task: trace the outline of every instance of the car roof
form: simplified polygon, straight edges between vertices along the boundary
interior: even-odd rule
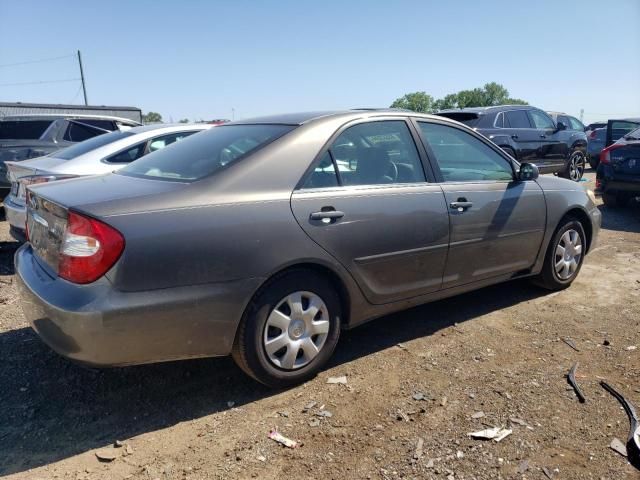
[[[197,123],[183,123],[163,124],[155,124],[132,127],[126,131],[136,134],[152,131],[165,131],[169,132],[187,130],[206,130],[215,127],[215,125]]]
[[[346,121],[354,119],[381,116],[408,116],[431,117],[442,121],[442,117],[401,109],[387,108],[361,108],[349,110],[323,111],[288,113],[245,119],[226,123],[220,126],[255,124],[272,124],[301,125],[325,119],[332,119],[338,117],[343,117]]]
[[[438,114],[445,113],[453,113],[458,112],[475,113],[482,114],[487,113],[491,113],[501,111],[517,110],[526,109],[532,109],[539,110],[538,108],[530,105],[498,105],[500,106],[477,107],[471,107],[441,110],[437,112]]]
[[[44,120],[51,119],[49,120],[66,119],[88,119],[107,120],[111,120],[133,125],[140,125],[139,123],[133,120],[125,118],[112,116],[102,115],[80,114],[71,113],[67,114],[63,113],[57,114],[46,114],[30,114],[8,115],[0,117],[0,121],[17,121],[40,120]]]

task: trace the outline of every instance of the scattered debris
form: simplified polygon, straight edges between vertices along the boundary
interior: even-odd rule
[[[331,418],[333,415],[330,411],[326,410],[321,410],[316,413],[317,416],[327,418]]]
[[[396,419],[400,421],[402,421],[409,422],[410,420],[406,413],[405,413],[400,409],[398,409],[397,412]]]
[[[610,448],[626,458],[628,455],[627,449],[625,445],[617,438],[614,438],[610,444]]]
[[[314,418],[310,420],[308,424],[309,424],[310,427],[316,427],[320,426],[320,419],[316,418]]]
[[[428,469],[430,469],[434,467],[434,461],[433,459],[429,459],[426,466],[424,466]]]
[[[457,459],[461,459],[465,457],[464,452],[463,452],[459,450],[456,453],[456,457]]]
[[[577,348],[577,347],[575,343],[571,338],[567,337],[561,337],[561,340],[570,347],[577,352],[581,351]]]
[[[580,402],[581,403],[585,403],[586,399],[583,393],[578,385],[575,377],[575,373],[578,365],[577,361],[571,368],[567,376],[568,383],[572,386]]]
[[[633,351],[637,349],[637,346],[636,345],[633,345],[626,347],[626,350],[629,351]]]
[[[407,349],[407,348],[404,344],[400,343],[399,342],[396,346],[401,349],[406,351]]]
[[[495,427],[467,434],[475,439],[492,440],[499,442],[505,438],[512,433],[512,430],[500,427]]]
[[[114,445],[114,447],[119,448],[124,446],[125,444],[125,442],[119,440],[115,440]]]
[[[448,399],[445,395],[441,400],[440,404],[443,408],[444,407],[447,405]]]
[[[522,474],[526,472],[529,468],[529,460],[526,460],[526,459],[521,462],[520,463],[518,467],[518,473]]]
[[[347,377],[348,376],[344,375],[343,376],[335,377],[330,377],[328,378],[326,383],[329,384],[347,384]]]
[[[261,455],[259,455],[258,457],[257,455],[257,460],[261,462],[266,462],[266,460],[267,460],[265,456]]]
[[[634,407],[625,397],[604,381],[600,381],[601,386],[617,399],[621,404],[629,419],[630,429],[626,446],[627,455],[630,463],[635,467],[640,470],[640,421]]]
[[[227,403],[227,407],[230,408],[234,407],[235,403],[234,401],[228,401]]]
[[[414,460],[419,460],[423,455],[423,446],[424,442],[422,438],[418,437],[417,443],[415,451],[413,456]]]
[[[95,454],[99,461],[106,462],[111,462],[117,458],[118,454],[113,450],[104,449],[102,450],[96,451]]]
[[[607,339],[606,338],[603,342],[603,345],[606,346],[610,346],[611,344],[609,340]]]
[[[268,437],[273,440],[282,445],[289,448],[296,448],[300,444],[294,440],[288,438],[279,433],[275,427],[274,429],[269,432]]]
[[[472,419],[478,419],[484,417],[485,415],[483,411],[480,411],[473,413],[471,416]]]
[[[131,455],[134,453],[133,449],[130,444],[127,443],[125,446],[124,450],[124,454],[127,455]]]
[[[542,470],[544,474],[547,478],[551,480],[553,479],[553,475],[546,467],[542,467]]]
[[[316,401],[312,401],[308,403],[303,407],[303,413],[306,413],[312,409],[317,405],[317,403]]]
[[[412,395],[412,398],[417,401],[426,400],[427,400],[427,398],[424,393],[421,392],[417,392]]]

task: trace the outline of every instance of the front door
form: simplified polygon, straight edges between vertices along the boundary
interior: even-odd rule
[[[441,288],[449,240],[449,220],[443,192],[437,184],[427,182],[423,165],[414,138],[406,121],[395,119],[362,122],[347,127],[321,155],[315,166],[292,196],[291,203],[293,212],[299,224],[311,238],[341,263],[351,273],[366,297],[371,303],[382,304],[435,291]]]
[[[458,127],[437,123],[418,121],[418,126],[429,152],[444,193],[450,216],[450,247],[443,282],[443,288],[453,287],[528,269],[535,263],[544,235],[546,216],[545,200],[541,189],[535,181],[516,181],[512,163],[502,152],[478,135],[472,134]]]
[[[538,110],[530,110],[527,112],[540,140],[540,144],[537,155],[537,164],[541,167],[543,167],[543,171],[557,171],[563,168],[565,163],[565,159],[568,158],[568,147],[566,143],[562,141],[563,132],[557,129],[555,124],[549,115],[542,111]]]

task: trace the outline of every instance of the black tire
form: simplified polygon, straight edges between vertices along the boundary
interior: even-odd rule
[[[562,290],[570,286],[579,273],[583,263],[587,245],[584,229],[580,221],[570,216],[566,216],[560,222],[548,246],[543,266],[541,271],[536,277],[532,278],[533,283],[543,288],[555,291]],[[555,265],[556,259],[556,250],[564,233],[571,230],[576,231],[580,237],[582,248],[582,252],[576,269],[570,277],[565,279],[561,278],[556,271]]]
[[[502,147],[500,148],[514,159],[516,159],[516,155],[514,150],[512,148],[508,147]]]
[[[589,163],[591,167],[593,170],[597,170],[597,168],[599,164],[599,158],[592,155],[590,155],[589,158]]]
[[[256,380],[272,388],[284,388],[298,384],[313,378],[329,359],[334,351],[339,339],[342,314],[341,299],[327,278],[311,270],[301,269],[291,271],[273,279],[260,289],[248,306],[239,325],[232,353],[233,359],[242,370]],[[263,337],[269,316],[282,300],[291,294],[300,291],[310,292],[320,297],[327,307],[329,323],[329,331],[322,347],[310,363],[297,369],[288,370],[278,367],[269,359],[263,343]]]
[[[564,170],[558,173],[558,176],[577,182],[579,182],[583,177],[586,164],[586,157],[584,153],[580,150],[574,150],[571,154]]]

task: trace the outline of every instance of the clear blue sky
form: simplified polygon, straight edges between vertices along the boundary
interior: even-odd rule
[[[227,1],[64,1],[0,0],[0,65],[68,55],[82,50],[90,104],[132,105],[162,113],[165,119],[230,118],[234,108],[236,119],[278,112],[388,105],[404,93],[423,90],[435,97],[496,81],[506,86],[512,95],[544,109],[562,110],[577,116],[583,107],[586,121],[615,116],[640,116],[640,0],[510,1],[415,0]],[[82,99],[78,82],[9,86],[5,84],[78,78],[76,59],[70,57],[46,62],[0,67],[0,101],[79,103]]]

